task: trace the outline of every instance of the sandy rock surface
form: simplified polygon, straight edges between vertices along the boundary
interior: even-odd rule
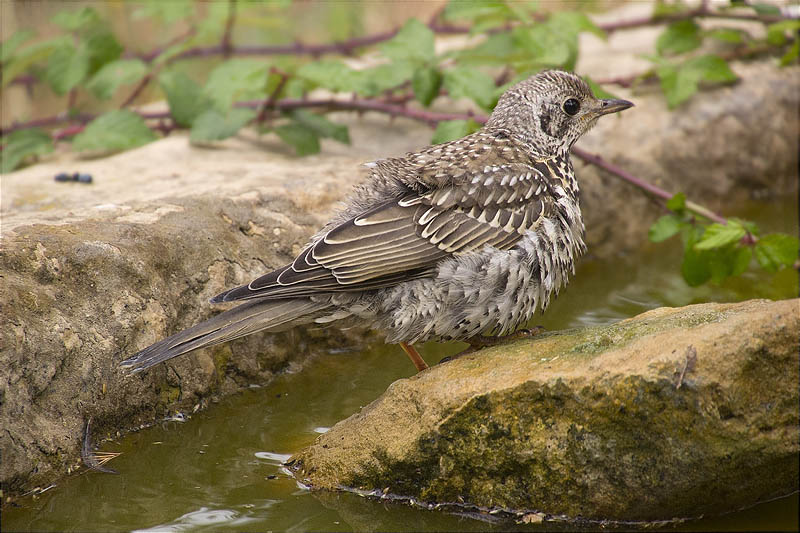
[[[131,151],[101,159],[80,159],[71,153],[59,153],[44,162],[2,177],[2,250],[0,254],[0,394],[3,399],[0,480],[9,495],[49,481],[77,462],[83,422],[91,415],[100,434],[128,428],[172,412],[204,405],[210,397],[269,380],[273,373],[339,342],[335,333],[300,330],[284,335],[259,335],[185,357],[132,379],[118,372],[117,362],[149,344],[209,316],[213,311],[207,302],[212,295],[289,262],[363,174],[359,165],[379,157],[397,155],[428,144],[431,130],[411,121],[374,115],[339,114],[334,119],[351,124],[352,147],[324,141],[321,155],[298,159],[273,137],[244,133],[213,148],[192,147],[180,133]],[[800,70],[757,63],[736,66],[742,79],[738,84],[703,93],[679,110],[669,113],[660,94],[617,92],[636,101],[638,107],[603,122],[580,142],[583,146],[671,191],[683,190],[694,200],[721,209],[729,202],[756,195],[763,198],[796,190],[798,113],[786,112],[800,103]],[[646,238],[646,226],[662,212],[652,201],[628,184],[576,162],[581,183],[590,254],[606,257],[635,248]],[[55,183],[52,176],[62,171],[92,173],[94,184]]]
[[[613,325],[558,332],[469,354],[392,384],[381,397],[327,432],[290,462],[299,479],[317,489],[355,489],[378,497],[408,499],[423,505],[455,504],[455,508],[499,509],[522,516],[531,513],[587,519],[653,521],[723,513],[798,490],[798,390],[797,345],[800,332],[800,299],[775,302],[755,300],[737,304],[702,304],[679,308],[660,308]]]

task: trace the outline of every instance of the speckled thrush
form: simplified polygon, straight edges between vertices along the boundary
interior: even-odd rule
[[[419,371],[428,367],[411,345],[428,340],[467,340],[509,333],[530,319],[537,309],[544,309],[574,271],[575,261],[584,250],[584,226],[579,205],[579,190],[569,155],[570,147],[604,115],[627,109],[634,104],[624,100],[598,100],[581,77],[563,71],[544,71],[517,84],[504,93],[483,129],[461,139],[429,147],[404,156],[368,163],[370,177],[356,189],[339,213],[315,235],[292,263],[212,298],[212,303],[242,301],[241,305],[150,346],[121,363],[134,372],[199,348],[214,345],[262,330],[281,331],[300,324],[364,324],[386,333],[387,342],[400,343]]]

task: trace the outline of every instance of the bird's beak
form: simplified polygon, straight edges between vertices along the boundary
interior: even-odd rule
[[[634,106],[633,102],[621,99],[605,99],[600,101],[600,105],[597,109],[596,112],[598,116],[619,112]]]

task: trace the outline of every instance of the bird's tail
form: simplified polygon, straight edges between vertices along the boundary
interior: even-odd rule
[[[281,331],[299,323],[301,318],[308,316],[309,322],[328,306],[306,299],[288,299],[290,300],[252,301],[221,313],[206,321],[171,336],[152,345],[122,361],[121,366],[133,373],[142,371],[154,365],[197,349],[223,343],[262,330]]]

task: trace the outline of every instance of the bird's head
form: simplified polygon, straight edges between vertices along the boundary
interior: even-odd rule
[[[507,130],[532,145],[533,150],[544,155],[553,155],[567,152],[578,138],[590,129],[602,115],[618,112],[633,106],[631,102],[619,99],[599,99],[595,97],[587,83],[575,74],[556,70],[548,70],[539,73],[511,87],[500,98],[487,123],[487,127]]]

